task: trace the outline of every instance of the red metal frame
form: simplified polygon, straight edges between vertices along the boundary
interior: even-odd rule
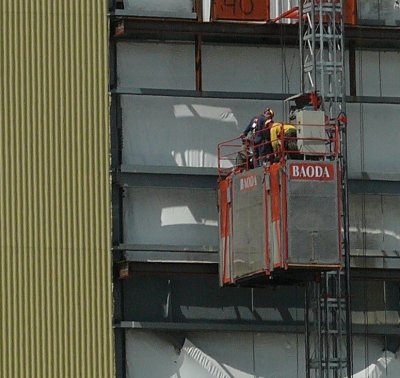
[[[282,181],[282,211],[283,215],[282,216],[283,238],[284,264],[284,269],[288,269],[288,237],[287,226],[288,222],[287,215],[287,175],[285,172]]]
[[[284,12],[273,20],[271,20],[275,23],[281,20],[282,19],[298,19],[299,17],[299,8],[300,7],[296,6]]]
[[[265,249],[264,253],[265,257],[265,262],[268,269],[268,274],[270,271],[270,256],[271,252],[269,246],[269,227],[267,223],[264,225],[266,226],[265,233]],[[269,196],[268,191],[266,188],[266,183],[264,183],[264,194],[265,198],[264,205],[264,215],[267,220],[268,218],[268,198]]]

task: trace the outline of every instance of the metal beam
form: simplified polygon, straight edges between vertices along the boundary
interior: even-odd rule
[[[124,258],[119,261],[124,261],[138,263],[156,263],[193,264],[217,264],[219,260],[218,246],[209,245],[189,246],[176,245],[130,244],[121,244],[118,246],[113,248],[114,254],[121,250]]]
[[[349,193],[354,194],[370,194],[393,195],[400,195],[400,181],[394,181],[362,179],[350,179],[348,182],[348,187]]]
[[[174,252],[178,252],[176,253],[185,252],[190,252],[211,253],[218,253],[218,246],[208,245],[199,245],[195,246],[189,245],[185,246],[181,245],[171,245],[149,244],[121,244],[117,247],[114,247],[113,250],[130,251],[145,251]]]
[[[215,190],[217,186],[217,173],[216,168],[204,168],[182,167],[131,166],[123,165],[121,168],[122,172],[116,172],[113,179],[122,187],[151,187],[174,188],[184,188],[210,190]]]
[[[176,19],[179,18],[192,20],[196,20],[198,16],[196,12],[182,11],[178,12],[174,11],[156,10],[152,11],[141,10],[135,11],[127,9],[128,10],[122,9],[116,9],[110,13],[111,15],[117,17],[126,17],[130,18],[135,17],[145,17],[160,18],[164,20],[168,18]]]
[[[225,322],[200,322],[196,323],[160,322],[122,321],[114,326],[115,328],[148,330],[189,331],[209,331],[232,332],[254,332],[277,333],[304,333],[304,322],[289,325],[279,324],[272,325],[270,324],[253,324],[249,323],[245,324],[238,323],[234,324],[228,324]],[[353,334],[365,335],[366,331],[370,335],[400,335],[400,327],[393,325],[367,325],[353,324]]]
[[[161,175],[165,174],[188,175],[217,176],[217,168],[197,167],[175,166],[148,165],[128,164],[121,164],[121,173],[137,173],[135,174],[143,173],[148,173]]]
[[[128,87],[116,88],[111,89],[111,94],[122,95],[160,96],[169,97],[183,97],[204,98],[227,99],[239,99],[260,100],[283,101],[296,94],[278,93],[244,92],[205,91],[187,90],[161,89]],[[392,104],[396,105],[400,104],[400,97],[386,96],[346,96],[346,103],[373,104]]]
[[[162,274],[205,274],[218,275],[218,264],[214,263],[210,264],[198,263],[191,262],[190,264],[186,263],[156,262],[151,263],[145,262],[130,262],[129,269],[129,273],[136,273],[140,274],[143,273],[147,275],[149,274],[153,274],[157,275]]]
[[[355,280],[366,280],[364,279],[373,280],[396,281],[400,281],[400,269],[379,269],[357,268],[352,268],[352,279]]]
[[[176,39],[194,41],[195,34],[201,34],[203,42],[215,42],[213,41],[232,43],[283,44],[290,46],[298,46],[298,25],[269,23],[262,24],[217,22],[199,22],[188,20],[148,19],[137,17],[130,17],[113,12],[109,16],[118,24],[111,31],[111,36],[120,39],[136,39],[157,38],[161,40]],[[400,31],[399,27],[353,26],[345,25],[345,43],[353,42],[355,47],[372,48],[391,48],[396,49],[400,48]],[[119,33],[114,31],[118,27]]]
[[[251,323],[245,324],[229,324],[226,322],[188,323],[168,322],[149,322],[127,321],[121,321],[116,327],[128,329],[143,329],[156,330],[185,331],[211,331],[234,332],[238,331],[241,332],[245,331],[266,332],[289,333],[304,333],[304,327],[302,323],[290,325],[280,325],[252,324]]]
[[[134,95],[155,96],[178,97],[210,98],[214,98],[218,99],[222,98],[227,99],[243,99],[266,100],[282,101],[287,98],[288,94],[252,92],[240,92],[208,91],[185,90],[165,89],[141,88],[129,87],[125,87],[121,88],[115,88],[111,92],[120,95]]]
[[[126,261],[130,263],[130,271],[142,272],[163,273],[169,272],[178,273],[203,273],[218,274],[218,269],[219,253],[216,251],[211,252],[193,251],[156,251],[143,248],[141,251],[131,251],[127,250],[120,255],[117,261],[122,262]],[[382,251],[382,256],[358,256],[352,253],[350,259],[352,279],[360,279],[393,280],[400,280],[400,264],[397,257],[385,257],[386,252]],[[114,253],[120,252],[116,250]]]
[[[124,252],[124,256],[127,261],[132,262],[145,262],[152,263],[150,262],[171,263],[189,263],[212,264],[217,264],[219,260],[219,254],[215,252],[201,252],[189,251],[185,252],[179,251],[133,251],[129,250]]]
[[[215,190],[217,186],[217,173],[215,168],[208,168],[179,167],[135,166],[130,166],[124,165],[121,172],[114,173],[114,182],[118,183],[121,187],[152,187],[175,188],[187,188],[194,189]],[[349,193],[354,194],[400,195],[400,181],[365,179],[349,179],[348,184]]]
[[[396,105],[400,104],[400,97],[376,96],[346,96],[346,102],[349,103],[371,104],[392,104]]]
[[[286,44],[297,45],[297,37],[298,33],[295,25],[267,23],[267,24],[215,22],[197,22],[188,20],[146,19],[142,18],[124,17],[115,13],[110,16],[122,25],[123,33],[116,33],[115,30],[111,30],[111,34],[114,38],[125,39],[144,39],[157,37],[161,40],[172,40],[176,39],[193,41],[196,35],[201,35],[204,42],[215,42],[213,41],[232,43],[254,43],[281,44],[284,40]]]

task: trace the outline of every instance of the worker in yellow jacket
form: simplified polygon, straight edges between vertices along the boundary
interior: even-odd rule
[[[297,142],[297,134],[295,126],[290,124],[285,124],[277,122],[274,122],[270,129],[271,146],[274,154],[275,152],[275,158],[278,158],[277,154],[279,151],[279,147],[282,140],[284,141],[284,147],[285,151],[288,151],[290,158],[293,153],[298,151]]]

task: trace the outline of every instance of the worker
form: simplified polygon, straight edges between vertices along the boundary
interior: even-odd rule
[[[263,162],[272,152],[270,133],[270,127],[273,120],[274,113],[271,108],[266,108],[263,113],[257,116],[252,118],[250,122],[243,132],[242,137],[243,139],[248,138],[248,134],[251,133],[252,142],[254,147],[253,156],[253,163],[254,167],[261,166]]]
[[[270,134],[272,151],[274,154],[274,160],[279,160],[279,156],[281,141],[284,140],[284,150],[288,152],[288,158],[297,158],[298,152],[297,139],[297,135],[296,126],[289,124],[283,124],[278,122],[274,122],[270,130]]]
[[[237,154],[235,160],[234,171],[241,171],[245,169],[252,169],[253,167],[253,159],[252,152],[250,151],[248,142],[244,140],[242,140],[242,145],[241,149]]]

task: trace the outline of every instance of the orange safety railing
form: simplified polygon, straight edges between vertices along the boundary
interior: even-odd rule
[[[235,171],[239,171],[248,170],[252,168],[251,163],[252,148],[249,140],[238,137],[218,144],[218,172],[220,176],[225,176]]]
[[[284,164],[286,159],[305,160],[332,160],[338,158],[340,149],[339,131],[339,127],[335,125],[298,125],[275,123],[273,127],[269,129],[262,130],[254,134],[252,139],[238,137],[218,144],[218,172],[220,176],[225,176],[254,168],[254,167],[267,166],[274,163],[280,162]],[[261,139],[261,143],[254,143],[253,139]],[[262,138],[255,138],[258,134]],[[305,130],[307,135],[303,135]],[[288,130],[285,134],[285,128]]]

